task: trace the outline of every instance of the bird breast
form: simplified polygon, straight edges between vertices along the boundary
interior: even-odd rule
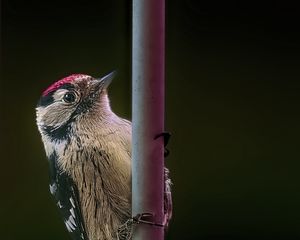
[[[131,135],[129,131],[122,132],[117,128],[108,133],[91,136],[82,134],[72,139],[69,144],[64,150],[63,156],[59,161],[61,166],[72,178],[78,189],[82,212],[87,232],[91,239],[114,239],[119,226],[131,216]]]

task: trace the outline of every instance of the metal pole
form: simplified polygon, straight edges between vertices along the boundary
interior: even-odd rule
[[[164,23],[165,9],[165,4],[164,0],[133,0],[133,14],[132,79],[132,89],[133,132],[132,195],[132,215],[143,213],[150,213],[154,214],[153,222],[159,223],[163,222],[163,194],[164,182],[163,171],[164,165],[163,148],[163,138],[159,138],[154,141],[155,136],[164,131],[164,41],[165,27]],[[153,226],[142,224],[138,224],[133,233],[133,240],[160,240],[164,239],[164,231],[163,227]]]

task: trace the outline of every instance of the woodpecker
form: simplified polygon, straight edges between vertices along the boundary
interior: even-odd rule
[[[65,225],[73,240],[110,240],[119,239],[118,230],[131,216],[131,122],[119,117],[111,110],[108,95],[108,88],[115,73],[111,73],[101,78],[97,79],[85,74],[74,74],[57,81],[45,90],[42,94],[36,108],[36,119],[39,132],[40,132],[49,164],[50,174],[50,190],[62,215]],[[172,214],[172,204],[170,188],[170,181],[167,168],[165,171],[165,187],[164,208],[165,216],[163,226],[167,227]]]

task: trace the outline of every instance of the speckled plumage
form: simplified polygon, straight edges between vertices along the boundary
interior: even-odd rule
[[[79,74],[70,76],[49,87],[43,94],[37,108],[37,124],[42,137],[45,149],[50,165],[50,190],[56,199],[58,206],[61,210],[67,228],[73,239],[106,240],[117,239],[118,228],[131,217],[131,123],[117,116],[111,111],[107,94],[107,86],[111,80],[112,76],[108,76],[100,80],[95,79],[86,75]],[[64,102],[65,95],[73,91],[76,98],[73,103]],[[166,198],[167,204],[171,204],[171,199]],[[171,212],[167,209],[168,214],[167,218],[171,217]],[[169,191],[169,179],[167,186]]]

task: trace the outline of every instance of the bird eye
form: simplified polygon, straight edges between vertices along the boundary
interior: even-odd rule
[[[74,93],[73,92],[69,92],[67,93],[63,96],[63,98],[64,102],[69,103],[71,103],[75,101],[76,99],[76,97]]]

